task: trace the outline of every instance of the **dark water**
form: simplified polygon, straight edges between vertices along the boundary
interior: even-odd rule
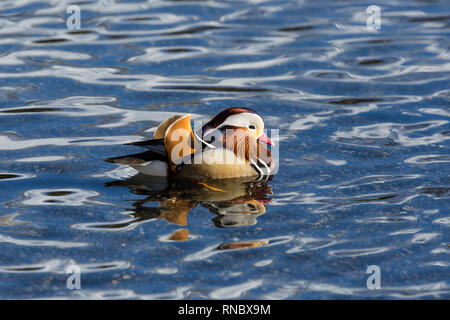
[[[0,1],[0,298],[101,298],[188,299],[211,298],[268,299],[367,298],[450,298],[449,186],[450,92],[450,9],[448,1],[280,1],[251,0],[243,1],[81,1],[81,30],[66,29],[66,8],[77,1]],[[227,192],[222,193],[201,184],[171,184],[135,175],[133,170],[101,160],[139,151],[137,147],[122,144],[152,136],[148,130],[175,113],[190,113],[203,120],[230,106],[245,106],[261,112],[269,129],[279,129],[279,173],[268,182],[208,185]],[[377,3],[381,9],[381,28],[376,31],[368,29],[366,7]],[[74,264],[81,268],[81,291],[66,288],[68,266]],[[370,264],[381,268],[381,289],[369,290],[366,283]]]

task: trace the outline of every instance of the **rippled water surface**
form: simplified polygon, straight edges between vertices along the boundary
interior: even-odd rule
[[[348,298],[450,298],[449,180],[450,98],[450,9],[448,1],[391,1],[387,2],[247,0],[237,1],[60,1],[13,0],[0,3],[0,298],[289,299]],[[257,110],[263,116],[269,129],[279,129],[279,171],[270,181],[188,185],[166,182],[140,175],[128,167],[106,162],[102,159],[140,151],[138,147],[121,144],[151,137],[151,129],[174,113],[191,113],[195,119],[206,119],[229,106],[243,106]],[[367,6],[377,3],[381,9],[381,28],[377,31],[366,28]],[[68,5],[77,3],[81,10],[81,29],[68,31],[66,24]],[[74,263],[81,268],[81,291],[66,288],[67,268]],[[381,290],[369,290],[366,285],[369,265],[378,265],[381,271]]]

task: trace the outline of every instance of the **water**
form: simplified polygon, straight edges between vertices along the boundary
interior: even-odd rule
[[[82,298],[207,299],[450,298],[449,184],[450,10],[448,1],[389,1],[376,3],[381,7],[381,28],[376,31],[366,28],[367,8],[373,1],[161,1],[78,1],[81,10],[81,30],[71,30],[66,28],[67,7],[77,1],[43,1],[24,0],[0,2],[0,298]],[[269,129],[279,129],[279,171],[271,181],[250,184],[239,181],[229,185],[213,184],[208,186],[226,190],[225,195],[201,185],[168,185],[163,181],[134,175],[132,169],[108,163],[101,159],[139,151],[138,147],[121,145],[151,136],[149,129],[175,113],[192,113],[196,119],[205,119],[230,106],[250,107],[262,114]],[[67,289],[68,267],[74,264],[81,268],[81,290]],[[368,266],[377,265],[381,273],[381,290],[367,288]]]

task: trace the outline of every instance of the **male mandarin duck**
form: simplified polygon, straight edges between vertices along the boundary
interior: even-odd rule
[[[266,146],[274,144],[264,132],[264,121],[258,113],[250,109],[239,107],[226,109],[218,114],[197,132],[192,129],[190,115],[172,117],[161,123],[155,132],[152,140],[135,142],[130,144],[147,148],[146,152],[119,157],[104,159],[108,162],[126,164],[147,175],[156,176],[190,178],[205,178],[218,179],[257,176],[271,176],[274,172],[274,161],[270,151]]]

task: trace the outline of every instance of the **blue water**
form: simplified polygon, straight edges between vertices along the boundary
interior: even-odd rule
[[[450,299],[449,185],[450,93],[450,7],[448,1],[284,1],[280,0],[212,1],[10,1],[0,1],[0,298],[136,299],[352,299],[359,298],[406,299]],[[279,170],[272,180],[254,183],[211,184],[228,192],[224,199],[202,185],[171,184],[137,174],[130,168],[102,161],[106,158],[142,151],[137,147],[121,144],[151,137],[151,129],[174,113],[190,113],[197,119],[206,119],[231,105],[256,109],[264,118],[268,129],[279,129]],[[80,30],[67,30],[67,6],[78,3],[81,10]],[[379,4],[381,25],[379,30],[368,29],[366,7]],[[69,265],[79,266],[81,290],[67,287]],[[381,289],[369,289],[367,267],[378,266]]]

